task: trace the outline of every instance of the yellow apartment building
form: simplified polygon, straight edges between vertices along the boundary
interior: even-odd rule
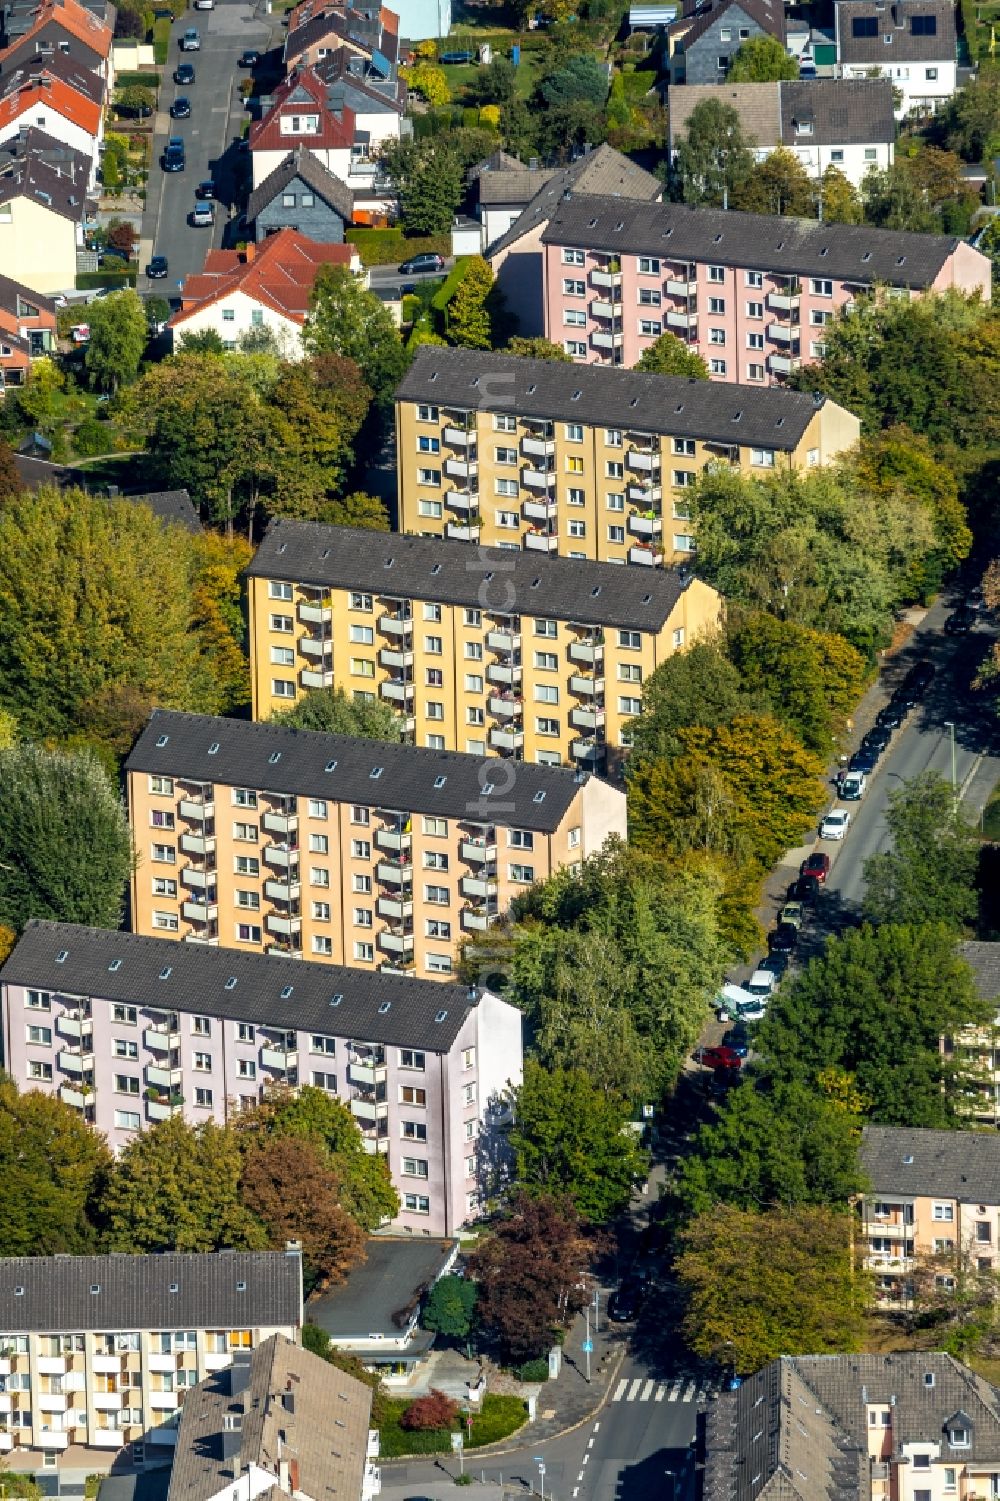
[[[132,931],[264,953],[271,952],[361,968],[444,978],[452,976],[461,940],[484,933],[528,886],[599,851],[610,835],[626,836],[625,793],[584,771],[512,763],[406,745],[298,731],[274,725],[156,710],[126,761],[129,815],[137,854],[132,887]]]
[[[822,395],[771,388],[748,388],[628,370],[521,358],[468,350],[423,346],[395,394],[399,521],[402,532],[580,559],[654,567],[687,558],[696,550],[689,492],[706,466],[722,464],[754,476],[827,464],[852,447],[861,435],[859,419]]]
[[[630,721],[642,708],[642,685],[658,665],[720,622],[721,597],[680,565],[645,571],[531,553],[472,547],[433,539],[280,520],[269,529],[248,572],[253,717],[263,720],[316,687],[339,686],[352,698],[380,699],[400,712],[407,738],[422,748],[605,771],[617,760]]]

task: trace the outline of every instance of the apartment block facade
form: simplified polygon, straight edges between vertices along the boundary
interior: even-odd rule
[[[302,1272],[299,1252],[277,1253],[224,1252],[207,1254],[65,1256],[0,1259],[0,1452],[15,1470],[40,1468],[72,1444],[116,1451],[126,1444],[174,1445],[184,1397],[195,1384],[275,1334],[298,1342],[302,1323]]]
[[[822,359],[825,352],[823,329],[839,311],[878,286],[892,296],[909,297],[952,288],[990,298],[990,260],[960,238],[664,204],[650,204],[580,196],[561,202],[544,233],[545,334],[578,361],[632,367],[663,331],[673,332],[707,361],[712,379],[751,387],[779,383],[802,366]]]
[[[863,1129],[861,1167],[871,1187],[860,1199],[864,1265],[875,1273],[879,1304],[899,1308],[912,1304],[914,1272],[921,1271],[944,1291],[955,1287],[957,1269],[991,1272],[1000,1262],[1000,1139],[995,1132],[898,1128],[868,1125]]]
[[[377,699],[399,711],[408,737],[420,747],[604,772],[620,756],[630,719],[641,710],[642,685],[656,667],[703,632],[717,628],[723,606],[716,592],[677,567],[648,572],[518,552],[486,551],[447,541],[283,521],[271,527],[248,571],[254,715],[264,719],[322,680],[356,698]]]
[[[955,1036],[941,1038],[942,1051],[963,1071],[964,1105],[970,1118],[985,1126],[1000,1127],[1000,942],[974,941],[963,942],[959,947],[960,955],[971,968],[976,988],[982,1000],[995,1004],[993,1022],[981,1026],[965,1028]]]
[[[504,762],[404,745],[301,732],[274,725],[156,711],[127,759],[128,801],[137,857],[132,886],[132,926],[136,932],[355,967],[448,979],[454,971],[461,941],[487,930],[519,892],[600,850],[609,835],[626,836],[625,794],[586,772]]]
[[[401,1198],[400,1229],[427,1235],[449,1234],[477,1213],[483,1176],[480,1165],[498,1150],[491,1138],[505,1113],[504,1093],[522,1079],[521,1013],[487,991],[282,959],[69,925],[29,923],[1,975],[5,1066],[21,1087],[57,1093],[120,1149],[140,1131],[177,1113],[195,1125],[210,1119],[222,1123],[263,1098],[270,1086],[312,1086],[343,1102],[358,1124],[367,1151],[383,1154]]]
[[[407,532],[550,556],[652,567],[687,560],[695,550],[689,492],[707,465],[729,465],[753,476],[826,464],[858,442],[860,421],[825,397],[790,391],[730,392],[711,383],[653,374],[424,346],[395,394],[400,529]],[[603,272],[589,278],[604,297]]]

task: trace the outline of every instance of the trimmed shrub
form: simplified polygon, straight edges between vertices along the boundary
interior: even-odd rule
[[[544,1382],[548,1379],[549,1373],[548,1359],[538,1358],[526,1362],[517,1369],[516,1373],[519,1380],[528,1383]]]
[[[165,17],[155,20],[153,27],[153,39],[154,55],[156,63],[161,66],[166,65],[168,58],[171,34],[169,20]]]
[[[427,1396],[414,1400],[403,1412],[400,1419],[400,1427],[409,1431],[438,1431],[450,1429],[459,1413],[458,1403],[438,1390],[432,1390]]]
[[[89,418],[79,425],[72,437],[72,444],[78,454],[83,457],[95,457],[114,448],[114,438],[107,425],[93,418]]]
[[[135,287],[136,283],[137,268],[130,271],[116,272],[101,270],[93,272],[81,272],[76,275],[76,290],[92,290],[106,287],[110,288]],[[81,314],[76,321],[85,322],[87,318],[82,310],[77,310]]]
[[[346,240],[355,246],[364,265],[369,266],[392,265],[422,252],[436,252],[444,256],[451,255],[450,239],[449,235],[406,238],[399,227],[381,229],[358,227],[347,229]]]

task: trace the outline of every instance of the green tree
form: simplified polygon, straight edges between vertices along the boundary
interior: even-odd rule
[[[477,1294],[475,1283],[464,1277],[452,1275],[439,1278],[430,1291],[422,1309],[420,1321],[423,1328],[440,1333],[450,1338],[464,1338],[471,1330],[475,1313]]]
[[[79,1113],[50,1093],[35,1090],[20,1095],[13,1080],[0,1073],[0,1170],[3,1174],[4,1192],[0,1199],[0,1254],[7,1257],[82,1253],[96,1249],[96,1236],[93,1222],[96,1203],[112,1160],[104,1137],[90,1128]]]
[[[442,235],[450,232],[452,221],[463,196],[464,186],[462,164],[448,136],[419,138],[410,137],[388,142],[381,149],[381,160],[385,170],[399,192],[403,225],[408,234],[429,236]]]
[[[41,358],[32,362],[29,371],[27,384],[17,390],[17,404],[25,419],[39,429],[51,431],[56,420],[60,395],[65,388],[65,377],[57,364],[49,358]]]
[[[128,385],[136,380],[149,337],[146,311],[135,290],[127,289],[92,303],[87,311],[90,331],[84,362],[91,384],[105,391],[116,392],[121,385]]]
[[[171,310],[169,300],[163,296],[156,295],[144,298],[144,303],[150,337],[156,334],[168,320],[171,314]]]
[[[246,628],[242,604],[242,577],[254,554],[249,542],[237,537],[226,538],[218,533],[205,531],[191,538],[192,586],[192,627],[199,645],[200,660],[216,689],[218,712],[231,712],[250,702],[249,665],[245,648]],[[129,748],[130,742],[117,748],[122,755]]]
[[[635,367],[641,371],[697,379],[708,379],[709,374],[707,365],[703,358],[673,333],[666,331],[644,350]]]
[[[114,101],[116,109],[141,119],[153,113],[156,102],[156,95],[152,89],[138,84],[127,84],[115,90]]]
[[[940,587],[944,574],[958,566],[969,555],[973,539],[965,507],[959,498],[959,486],[954,464],[937,458],[928,439],[901,425],[888,428],[862,441],[856,455],[856,472],[862,485],[879,503],[903,495],[914,505],[923,509],[932,520],[937,546],[920,560],[914,571],[914,588],[918,597],[928,598]]]
[[[391,529],[387,508],[382,500],[359,490],[337,499],[324,501],[318,508],[316,519],[325,524],[387,532]]]
[[[726,75],[727,83],[760,83],[799,79],[798,63],[777,38],[768,34],[750,38],[742,43],[734,55]]]
[[[745,135],[737,111],[714,97],[699,101],[689,115],[685,137],[679,142],[673,172],[677,195],[686,203],[721,206],[749,174],[754,164],[753,139]]]
[[[31,918],[117,929],[123,916],[125,891],[132,864],[131,838],[120,795],[94,756],[85,752],[68,754],[25,742],[0,752],[0,921],[20,931]]]
[[[489,301],[494,284],[494,275],[488,263],[480,256],[472,256],[466,264],[464,274],[448,304],[447,311],[447,335],[450,342],[461,347],[488,350],[493,347],[494,333]]]
[[[221,356],[225,354],[225,346],[220,334],[215,329],[207,328],[182,333],[176,345],[179,353],[191,355],[202,354]]]
[[[517,1180],[529,1191],[569,1197],[585,1221],[603,1225],[627,1205],[635,1182],[644,1176],[649,1161],[629,1126],[629,1101],[601,1089],[584,1069],[548,1069],[528,1059],[521,1087],[516,1091],[515,1120],[509,1139],[515,1157]]]
[[[825,171],[821,180],[819,197],[822,205],[822,217],[825,222],[858,224],[862,222],[863,212],[859,196],[855,187],[837,167],[831,165]]]
[[[934,772],[925,772],[899,787],[891,789],[885,817],[893,848],[869,857],[864,866],[865,885],[864,914],[872,923],[942,923],[960,933],[975,921],[978,907],[976,884],[980,850],[978,831],[964,816],[949,783]]]
[[[538,93],[545,106],[552,111],[581,101],[598,108],[604,105],[608,94],[608,80],[606,72],[594,55],[588,52],[576,55],[553,71],[543,77],[538,87]]]
[[[382,703],[348,698],[344,688],[333,688],[308,691],[293,707],[272,714],[273,721],[292,728],[344,735],[361,738],[398,742],[401,735],[400,719],[390,707]]]
[[[208,1123],[194,1128],[178,1114],[147,1129],[129,1141],[113,1164],[102,1199],[109,1249],[131,1253],[206,1252],[222,1248],[263,1249],[268,1244],[265,1230],[240,1203],[239,1189],[243,1160],[237,1135],[231,1128]]]
[[[351,272],[343,267],[324,266],[320,268],[310,296],[310,311],[303,337],[309,352],[315,354],[335,354],[354,360],[367,384],[375,394],[376,401],[383,405],[391,401],[392,394],[408,363],[407,356],[389,312],[374,294],[360,286]]]
[[[699,1356],[745,1376],[780,1355],[842,1353],[859,1349],[869,1280],[852,1266],[848,1214],[816,1205],[761,1214],[722,1204],[697,1217],[683,1233],[676,1270],[686,1304],[682,1328],[690,1349]]]
[[[514,356],[547,360],[555,362],[572,363],[571,359],[562,346],[540,336],[525,337],[521,336],[513,336],[503,352]]]
[[[509,57],[498,54],[491,57],[490,63],[484,67],[480,67],[476,83],[477,98],[484,104],[494,103],[502,108],[512,102],[516,94],[517,78],[517,70]]]
[[[759,1044],[776,1079],[813,1085],[824,1071],[833,1068],[854,1076],[859,1090],[870,1100],[872,1119],[884,1124],[945,1129],[964,1120],[965,1086],[958,1064],[941,1050],[940,1039],[992,1020],[994,1007],[979,999],[970,969],[956,952],[954,932],[942,924],[897,925],[887,923],[875,928],[867,925],[831,938],[823,952],[781,988],[760,1028]]]
[[[316,358],[282,364],[269,403],[276,436],[273,467],[273,483],[263,503],[269,514],[310,518],[316,516],[327,495],[340,489],[354,460],[353,444],[369,409],[372,393],[362,380],[355,361],[327,353]]]
[[[711,727],[731,722],[738,713],[751,707],[743,689],[739,671],[725,653],[720,639],[714,637],[694,642],[686,651],[674,654],[654,670],[643,686],[642,713],[628,723],[635,761],[651,757],[668,757],[680,753],[679,731],[697,725]]]
[[[966,162],[975,163],[985,162],[996,156],[1000,147],[1000,71],[992,59],[987,63],[984,58],[976,73],[947,103],[942,112],[941,121],[945,134],[945,144],[950,151],[958,153]]]
[[[861,696],[868,674],[865,659],[842,637],[757,611],[739,621],[729,635],[730,655],[741,676],[744,690],[797,733],[805,746],[821,755],[829,755],[834,741]]]
[[[815,214],[814,186],[799,158],[787,148],[778,147],[756,164],[734,190],[732,206],[747,212],[807,217]]]

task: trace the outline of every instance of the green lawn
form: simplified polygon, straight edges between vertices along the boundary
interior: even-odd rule
[[[452,1431],[465,1431],[465,1449],[474,1449],[497,1442],[517,1431],[527,1420],[526,1404],[517,1397],[487,1395],[483,1400],[481,1412],[472,1414],[472,1428],[470,1433],[462,1419],[457,1420]],[[380,1424],[380,1454],[383,1459],[415,1454],[434,1454],[451,1452],[451,1436],[448,1430],[409,1431],[400,1427],[400,1418],[410,1404],[410,1399],[392,1399],[386,1401],[386,1416]]]
[[[517,96],[526,100],[531,96],[541,71],[541,57],[536,51],[522,51],[517,73]],[[478,66],[474,64],[442,65],[453,99],[460,104],[465,90],[475,82],[478,76]],[[482,35],[465,38],[451,34],[447,40],[447,51],[473,51],[483,39]],[[510,32],[497,33],[494,52],[509,55],[511,45],[517,41],[517,34]]]

